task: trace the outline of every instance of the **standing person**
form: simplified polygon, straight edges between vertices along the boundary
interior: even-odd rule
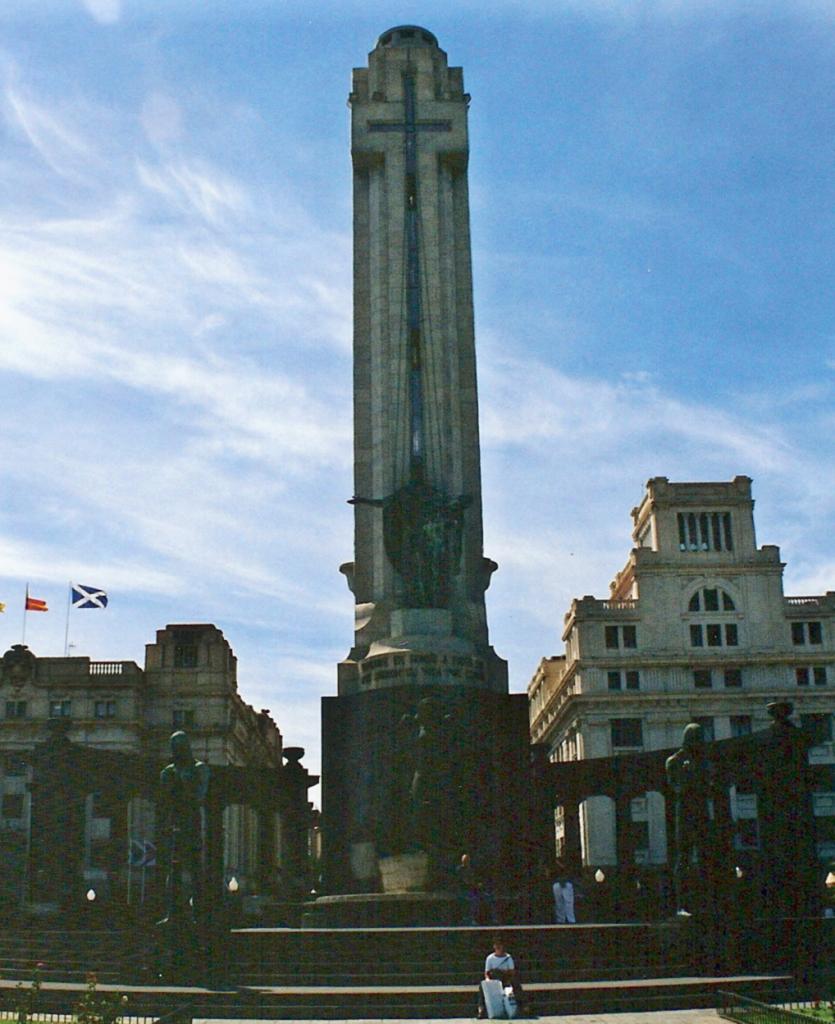
[[[485,980],[499,980],[503,987],[511,986],[520,1012],[522,1007],[523,993],[518,971],[513,958],[507,950],[502,935],[496,935],[493,939],[493,952],[486,957],[484,976]],[[478,1018],[482,1019],[487,1016],[487,1012],[482,989],[479,985],[478,1010]]]
[[[478,925],[482,923],[483,910],[487,911],[490,924],[496,924],[495,903],[493,895],[483,883],[472,865],[469,854],[463,853],[456,868],[457,887],[462,900],[466,902],[468,924],[473,925]]]
[[[553,885],[555,923],[560,924],[576,924],[575,907],[575,896],[573,883],[568,877],[563,877],[556,880]]]

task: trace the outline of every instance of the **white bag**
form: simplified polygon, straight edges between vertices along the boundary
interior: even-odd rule
[[[490,1019],[504,1018],[506,1013],[504,993],[501,981],[494,979],[486,979],[481,982],[481,986],[487,1015]]]
[[[509,1019],[513,1019],[517,1017],[519,1010],[518,1003],[513,988],[510,986],[504,988],[503,993],[503,1000],[505,1016]]]

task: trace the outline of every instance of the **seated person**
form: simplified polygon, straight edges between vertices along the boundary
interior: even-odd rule
[[[493,952],[487,956],[485,963],[485,979],[499,980],[503,987],[511,986],[520,1012],[522,1008],[523,995],[522,988],[513,958],[507,951],[502,936],[498,935],[493,938]],[[479,987],[478,1018],[482,1019],[487,1016],[484,1000],[483,990]]]

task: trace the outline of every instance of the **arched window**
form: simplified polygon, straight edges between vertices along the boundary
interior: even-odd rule
[[[698,588],[691,596],[688,603],[687,626],[690,646],[695,648],[708,647],[736,647],[739,643],[738,619],[736,602],[726,590],[718,585]]]
[[[730,595],[723,589],[715,587],[698,589],[692,596],[689,603],[689,611],[694,612],[734,611],[736,606]]]

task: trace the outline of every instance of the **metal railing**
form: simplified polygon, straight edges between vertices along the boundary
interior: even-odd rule
[[[754,999],[733,993],[720,991],[717,995],[719,1000],[717,1008],[718,1015],[724,1019],[744,1024],[803,1024],[807,1024],[815,1018],[799,1011],[802,1006],[810,1007],[811,1003],[794,1003],[777,1006],[761,1002]]]
[[[162,1015],[147,1014],[143,1015],[133,1014],[128,1011],[116,1018],[119,1024],[191,1024],[193,1019],[192,1004],[188,1003],[178,1007]],[[59,1011],[37,1011],[27,1015],[26,1020],[32,1024],[73,1024],[77,1019],[76,1014]],[[20,1019],[19,1011],[6,1009],[0,1011],[0,1024],[16,1024]]]

